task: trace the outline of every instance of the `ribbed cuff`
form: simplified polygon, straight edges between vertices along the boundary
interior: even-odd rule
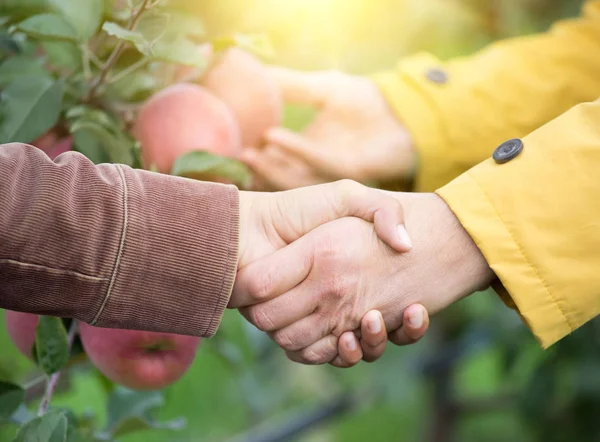
[[[237,267],[239,239],[239,192],[234,186],[202,182],[118,166],[122,172],[124,217],[120,234],[121,244],[116,258],[109,288],[95,325],[106,327],[138,329],[206,337],[212,336],[216,331],[231,294]]]

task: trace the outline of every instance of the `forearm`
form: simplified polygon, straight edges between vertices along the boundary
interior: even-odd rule
[[[600,49],[600,1],[590,1],[580,19],[562,21],[546,33],[499,42],[472,56],[457,59],[444,63],[428,55],[420,55],[402,61],[395,71],[374,76],[396,115],[408,128],[418,153],[418,167],[415,184],[418,191],[433,191],[489,156],[494,148],[506,139],[524,136],[579,103],[593,100],[600,95],[600,57],[594,56]]]
[[[11,144],[0,147],[0,307],[34,313],[76,318],[99,326],[139,329],[205,336],[213,334],[218,326],[222,312],[228,302],[236,271],[239,232],[238,193],[234,187],[200,182],[110,164],[94,165],[79,153],[68,153],[52,161],[40,151],[30,146]]]

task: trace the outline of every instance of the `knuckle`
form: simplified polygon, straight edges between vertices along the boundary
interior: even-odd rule
[[[273,284],[272,280],[273,280],[271,272],[266,272],[261,274],[261,275],[251,279],[248,287],[248,291],[252,299],[258,302],[268,299]]]
[[[341,179],[335,183],[337,190],[342,197],[343,198],[347,198],[357,194],[357,192],[362,191],[362,185],[357,182],[350,179]]]
[[[250,322],[257,328],[262,331],[271,331],[273,328],[273,322],[271,319],[271,315],[267,312],[265,308],[258,307],[254,307],[249,309]]]
[[[342,302],[338,307],[335,316],[337,321],[332,326],[333,331],[332,332],[335,336],[340,336],[347,331],[354,330],[358,328],[359,320],[355,318],[354,309],[352,305],[348,302]]]
[[[287,351],[294,351],[299,350],[295,346],[293,341],[289,334],[286,330],[278,330],[277,332],[273,333],[272,338],[278,346]]]
[[[325,356],[320,352],[314,349],[309,347],[309,348],[304,349],[300,352],[300,356],[303,361],[307,364],[312,365],[319,365],[327,362]]]

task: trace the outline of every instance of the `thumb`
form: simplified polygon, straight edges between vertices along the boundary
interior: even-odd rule
[[[399,252],[409,252],[412,248],[412,243],[405,226],[403,206],[397,199],[392,196],[350,180],[343,180],[333,184],[338,185],[337,198],[333,194],[330,198],[334,205],[334,211],[343,216],[354,216],[373,223],[378,237],[393,249]]]
[[[349,216],[357,217],[374,224],[375,231],[380,239],[398,252],[406,252],[411,250],[412,246],[404,225],[403,205],[394,197],[378,190],[369,188],[351,180],[342,180],[337,182],[301,188],[277,194],[273,201],[277,209],[271,212],[279,215],[271,220],[280,233],[286,232],[281,237],[288,243],[292,242],[322,224],[341,218]]]
[[[289,103],[302,104],[310,105],[319,108],[323,106],[327,100],[330,93],[330,86],[327,74],[320,72],[306,72],[298,71],[281,67],[272,66],[267,68],[269,73],[280,89],[284,100]]]

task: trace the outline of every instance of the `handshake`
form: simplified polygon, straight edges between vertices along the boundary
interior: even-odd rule
[[[397,345],[412,344],[426,333],[429,323],[429,314],[434,314],[458,300],[489,285],[494,275],[479,250],[442,199],[434,194],[388,192],[369,188],[350,180],[274,193],[240,192],[240,243],[238,271],[229,307],[238,309],[249,322],[269,335],[286,353],[290,360],[307,364],[331,364],[340,367],[350,367],[363,359],[371,363],[382,355],[388,338]]]

